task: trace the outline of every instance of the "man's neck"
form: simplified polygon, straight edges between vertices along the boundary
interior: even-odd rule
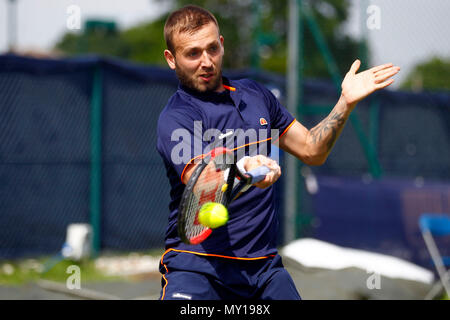
[[[223,79],[222,77],[218,86],[214,91],[218,93],[223,92],[225,89],[223,85]]]

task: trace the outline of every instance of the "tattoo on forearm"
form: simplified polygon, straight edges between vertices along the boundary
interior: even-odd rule
[[[327,151],[330,151],[334,144],[336,140],[346,121],[346,117],[344,115],[344,111],[339,113],[334,111],[331,114],[315,127],[309,131],[312,139],[312,143],[315,144],[319,143],[325,139],[330,137],[327,143]]]

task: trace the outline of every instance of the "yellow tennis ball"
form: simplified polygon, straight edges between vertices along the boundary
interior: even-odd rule
[[[219,203],[209,202],[204,204],[203,204],[199,211],[198,218],[199,222],[204,225],[212,229],[217,228],[226,224],[228,220],[228,211],[226,207]]]

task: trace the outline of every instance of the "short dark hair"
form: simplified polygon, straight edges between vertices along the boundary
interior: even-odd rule
[[[175,54],[175,48],[173,42],[173,37],[175,33],[181,33],[186,32],[193,33],[197,31],[204,26],[212,22],[219,28],[217,20],[212,13],[205,9],[198,6],[192,5],[188,5],[171,13],[167,19],[165,23],[164,30],[164,36],[168,50]]]

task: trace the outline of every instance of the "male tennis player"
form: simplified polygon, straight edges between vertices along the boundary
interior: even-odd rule
[[[310,131],[301,124],[281,105],[270,91],[263,86],[251,80],[232,81],[222,76],[222,61],[224,53],[224,40],[215,17],[205,9],[194,6],[186,6],[172,13],[165,22],[164,35],[167,45],[164,55],[170,68],[176,71],[180,86],[160,115],[157,130],[158,135],[157,148],[163,159],[171,187],[170,215],[166,235],[166,250],[161,259],[160,271],[163,275],[162,282],[161,299],[301,299],[299,294],[290,276],[284,268],[276,248],[278,218],[274,203],[273,186],[281,174],[278,164],[267,156],[247,154],[242,163],[245,171],[266,164],[271,170],[264,180],[248,190],[229,206],[229,222],[225,226],[215,229],[212,235],[199,245],[188,245],[182,242],[177,233],[177,214],[182,192],[196,165],[192,159],[201,155],[210,141],[203,141],[199,148],[196,139],[201,138],[206,130],[217,130],[225,137],[230,131],[243,130],[254,130],[258,135],[246,140],[247,145],[258,145],[271,140],[273,130],[279,130],[277,141],[281,149],[290,153],[308,165],[320,165],[324,163],[351,112],[359,101],[375,91],[391,84],[399,68],[390,64],[382,65],[357,74],[361,61],[356,60],[342,82],[342,93],[336,105],[329,115]],[[188,132],[190,138],[181,140],[182,132]]]

